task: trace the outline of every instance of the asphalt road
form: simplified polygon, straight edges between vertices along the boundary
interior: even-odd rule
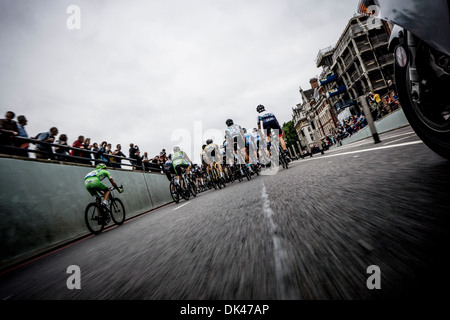
[[[91,236],[0,275],[0,299],[5,300],[278,300],[299,300],[437,299],[446,298],[441,291],[449,286],[446,258],[448,251],[450,218],[450,162],[433,153],[416,137],[411,128],[407,127],[381,135],[381,143],[375,145],[371,138],[330,150],[324,154],[292,162],[288,170],[280,169],[276,174],[254,177],[251,181],[235,182],[224,189],[207,191],[190,200],[170,204],[128,221],[122,226],[107,230],[98,236]],[[72,265],[79,266],[81,289],[68,289],[67,280],[71,276],[66,269]],[[368,289],[369,266],[378,266],[380,289]]]

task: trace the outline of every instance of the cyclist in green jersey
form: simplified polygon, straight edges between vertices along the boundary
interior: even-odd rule
[[[106,165],[103,163],[101,163],[96,166],[96,170],[92,171],[86,175],[84,179],[86,188],[89,193],[94,197],[99,194],[102,195],[102,193],[104,198],[103,203],[107,209],[107,203],[110,193],[109,188],[101,181],[108,178],[113,187],[119,191],[119,193],[123,193],[123,188],[119,188],[113,179],[110,173],[106,169]]]
[[[189,174],[192,162],[184,151],[183,151],[177,146],[176,145],[173,149],[172,162],[173,167],[175,171],[177,179],[177,181],[180,181],[181,176],[182,172],[182,168],[186,168],[187,175],[188,174]],[[180,186],[184,189],[184,185]]]

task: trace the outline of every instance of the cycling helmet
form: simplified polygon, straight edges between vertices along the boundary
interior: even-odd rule
[[[262,105],[258,105],[256,109],[258,113],[260,113],[264,111],[265,109],[266,108]]]
[[[257,128],[253,128],[252,130],[253,132],[257,132],[258,131]]]
[[[213,141],[212,139],[208,139],[207,141],[206,139],[206,144],[210,144],[214,142]]]
[[[242,128],[243,132],[246,133],[247,133],[247,129],[246,128]]]
[[[227,119],[225,123],[226,123],[227,126],[230,126],[234,124],[233,120],[231,119]]]
[[[99,163],[96,167],[96,169],[106,169],[106,165],[103,163]]]
[[[180,151],[180,147],[176,146],[173,148],[173,152],[179,152]]]

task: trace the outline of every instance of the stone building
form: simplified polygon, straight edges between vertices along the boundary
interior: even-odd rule
[[[371,92],[378,93],[382,96],[388,92],[388,80],[393,80],[394,64],[394,55],[388,52],[387,46],[389,38],[388,29],[382,24],[375,26],[368,23],[368,17],[364,15],[355,15],[348,22],[336,45],[320,50],[316,59],[316,66],[322,69],[319,79],[310,79],[311,89],[304,91],[300,88],[300,93],[303,101],[293,109],[293,121],[303,147],[312,146],[317,140],[322,141],[328,136],[333,134],[339,121],[350,115],[356,115],[362,110],[358,105],[355,83],[360,80],[366,95]]]

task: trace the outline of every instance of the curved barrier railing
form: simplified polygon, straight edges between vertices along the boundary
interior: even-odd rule
[[[159,173],[163,173],[163,166],[145,160],[139,161],[136,159],[114,155],[104,153],[104,152],[95,151],[73,147],[72,146],[46,142],[31,138],[15,137],[11,139],[15,146],[7,145],[0,145],[0,153],[15,156],[30,158],[38,158],[45,160],[52,160],[71,163],[78,163],[90,165],[95,165],[99,163],[105,163],[108,167],[117,168],[123,168],[132,169],[149,172]],[[69,154],[62,154],[55,152],[55,147],[62,147],[67,151],[74,150],[90,156],[88,157],[73,156]],[[107,159],[107,160],[100,159],[100,154]],[[34,146],[34,148],[30,148],[30,144]],[[27,147],[18,147],[22,145]]]

